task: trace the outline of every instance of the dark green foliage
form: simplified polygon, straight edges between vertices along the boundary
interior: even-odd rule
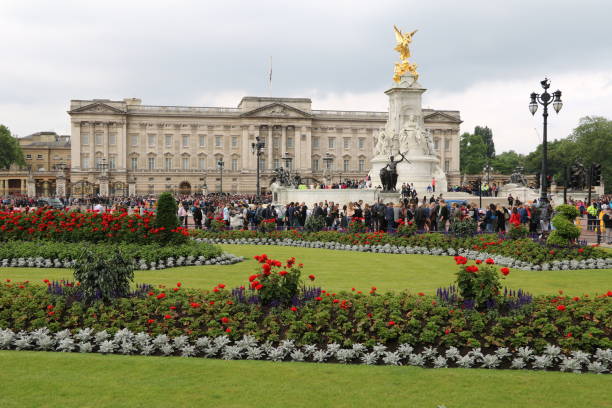
[[[80,282],[80,289],[83,295],[83,303],[90,304],[97,300],[108,303],[115,299],[127,296],[130,290],[130,285],[134,278],[133,266],[131,259],[124,254],[119,247],[103,249],[94,247],[91,249],[85,249],[77,260],[74,270],[74,277],[76,281]]]
[[[177,204],[171,193],[165,192],[159,196],[157,206],[157,211],[154,223],[156,228],[164,228],[159,234],[159,240],[163,242],[184,242],[189,238],[178,234],[174,234],[171,232],[180,226],[178,216],[178,209]]]
[[[579,213],[577,209],[570,205],[561,205],[556,208],[557,214],[552,219],[552,223],[555,228],[548,237],[547,242],[549,245],[564,246],[568,246],[575,242],[575,241],[580,235],[580,228],[573,224]]]
[[[191,241],[180,245],[163,245],[155,243],[146,244],[126,243],[116,244],[96,243],[95,248],[103,252],[112,253],[117,247],[126,256],[136,261],[144,260],[148,263],[166,259],[170,257],[177,258],[181,256],[186,257],[191,256],[196,257],[203,256],[207,259],[221,255],[222,251],[219,247],[204,243]],[[92,244],[86,242],[76,243],[67,243],[48,241],[11,241],[4,243],[0,243],[0,259],[29,258],[40,257],[44,259],[76,260],[85,249],[91,248]]]
[[[25,165],[25,162],[22,150],[17,139],[11,135],[10,131],[5,125],[0,125],[0,169],[5,169],[9,168],[11,164],[16,164],[21,166]]]
[[[529,234],[529,230],[528,229],[525,225],[521,224],[517,226],[511,225],[511,226],[507,234],[509,238],[514,240],[526,238]]]
[[[314,215],[307,218],[305,223],[304,230],[304,231],[309,232],[316,232],[320,231],[324,228],[325,224],[325,220],[323,216],[314,216]]]
[[[450,228],[450,232],[454,235],[460,237],[464,237],[471,236],[476,234],[477,228],[477,223],[471,218],[462,220],[458,220],[452,223]]]
[[[479,265],[461,266],[457,276],[456,284],[463,299],[474,301],[475,307],[479,310],[485,310],[487,302],[495,301],[500,298],[499,293],[501,286],[499,275],[495,267],[484,264]],[[470,268],[477,268],[471,271]]]

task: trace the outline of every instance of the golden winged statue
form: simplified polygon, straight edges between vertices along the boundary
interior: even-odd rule
[[[409,44],[412,42],[412,38],[418,30],[414,30],[413,32],[404,34],[394,24],[394,30],[397,44],[394,50],[398,51],[400,55],[400,62],[396,63],[395,66],[393,79],[396,83],[400,83],[402,75],[410,72],[416,81],[418,78],[418,72],[416,71],[417,65],[409,62],[408,60],[411,56],[409,48]]]

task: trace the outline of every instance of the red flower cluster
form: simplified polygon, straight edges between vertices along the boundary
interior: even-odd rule
[[[470,265],[465,268],[466,272],[474,273],[479,271],[479,269],[478,267],[474,265]]]
[[[510,269],[507,267],[502,267],[500,270],[501,273],[505,276],[506,276],[510,273]]]
[[[24,240],[51,239],[61,241],[106,241],[110,240],[117,241],[141,242],[145,239],[155,238],[164,228],[153,228],[154,213],[147,212],[142,216],[138,214],[129,215],[125,210],[109,211],[102,213],[89,210],[85,212],[47,209],[40,209],[31,212],[9,211],[0,211],[0,230],[3,236],[13,239]],[[172,233],[189,236],[188,230],[181,227],[170,230]]]
[[[455,256],[454,259],[457,265],[463,265],[467,264],[468,259],[462,256]]]

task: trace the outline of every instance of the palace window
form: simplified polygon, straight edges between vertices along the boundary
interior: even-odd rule
[[[445,137],[444,144],[444,148],[445,152],[450,152],[450,139],[446,138]]]
[[[184,157],[183,159],[182,157],[182,169],[184,170],[188,170],[189,168],[189,159],[188,157]]]
[[[365,170],[365,161],[364,159],[360,159],[359,162],[359,172],[364,172]]]
[[[206,135],[199,135],[199,147],[205,147],[206,145]]]
[[[440,139],[436,138],[434,140],[434,148],[435,150],[439,150],[439,140]]]
[[[365,138],[359,138],[358,141],[358,148],[360,149],[364,149],[365,143]]]
[[[280,144],[279,139],[278,137],[273,137],[273,148],[279,148]]]
[[[82,160],[82,168],[85,169],[89,169],[89,158],[87,157],[83,157]]]
[[[164,161],[165,165],[165,167],[164,165],[165,170],[171,170],[172,168],[172,158],[168,157],[166,157]]]
[[[109,157],[109,169],[111,169],[111,170],[116,168],[116,158],[114,156],[110,156],[112,157]]]
[[[38,160],[42,160],[43,159],[43,155],[39,154],[38,153],[37,158]]]
[[[222,147],[222,136],[220,135],[216,135],[215,138],[215,147]]]
[[[27,154],[26,157],[26,159],[31,159],[32,157],[32,155],[31,154]]]
[[[331,160],[325,160],[325,164],[326,168],[327,169],[329,170],[333,168],[333,159]]]
[[[332,149],[335,148],[335,139],[334,137],[330,137],[329,139],[328,137],[328,148]]]
[[[182,135],[182,144],[183,148],[188,148],[189,146],[189,135]]]
[[[444,170],[445,172],[449,172],[450,170],[450,161],[448,158],[446,161],[445,159],[444,166]]]
[[[273,168],[275,169],[280,167],[280,163],[279,159],[273,159]]]
[[[238,137],[236,136],[232,136],[231,139],[231,146],[232,148],[236,148],[238,144]]]
[[[131,135],[131,146],[136,146],[138,145],[138,141],[139,137],[138,135]]]
[[[350,139],[348,138],[344,138],[343,141],[343,145],[344,149],[349,149],[350,147]]]
[[[293,148],[294,146],[294,141],[293,137],[287,137],[286,142],[286,147],[289,148]]]
[[[138,159],[136,157],[132,157],[131,160],[131,168],[132,170],[136,170],[138,167],[137,162],[138,164]]]
[[[351,160],[345,159],[344,158],[343,165],[343,170],[344,172],[348,172],[349,171],[350,161]]]
[[[260,169],[266,169],[265,164],[266,166],[266,162],[264,158],[260,158]]]
[[[81,143],[84,145],[88,145],[89,143],[89,134],[87,133],[82,133],[81,136]]]
[[[200,157],[199,159],[198,157],[198,167],[200,170],[204,170],[206,166],[206,159],[204,157]]]
[[[234,157],[231,161],[231,170],[233,171],[237,171],[238,169],[238,160],[235,158]]]
[[[165,146],[168,147],[172,147],[172,135],[165,135]]]
[[[116,145],[116,133],[110,133],[109,136],[109,145]]]
[[[151,147],[155,146],[156,142],[155,144],[156,139],[156,135],[152,134],[149,134],[148,137],[148,146]]]
[[[103,137],[102,133],[96,133],[95,136],[95,144],[98,145],[102,145],[102,137]]]
[[[153,157],[149,157],[148,160],[148,169],[150,170],[154,170],[155,168],[155,158]]]
[[[312,147],[315,148],[319,148],[319,137],[312,137]]]
[[[317,159],[312,159],[312,170],[315,171],[319,171],[319,160]]]

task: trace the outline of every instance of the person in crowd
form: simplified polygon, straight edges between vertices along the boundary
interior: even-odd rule
[[[497,225],[497,209],[495,204],[491,203],[488,210],[486,211],[484,221],[486,227],[485,228],[486,232],[490,233],[494,232],[494,229]]]
[[[195,226],[196,229],[202,229],[202,220],[203,216],[202,211],[198,203],[197,205],[194,205],[193,210],[192,212]]]
[[[604,242],[609,245],[612,245],[612,207],[608,206],[602,218],[603,223],[604,225],[604,229],[603,242]]]

